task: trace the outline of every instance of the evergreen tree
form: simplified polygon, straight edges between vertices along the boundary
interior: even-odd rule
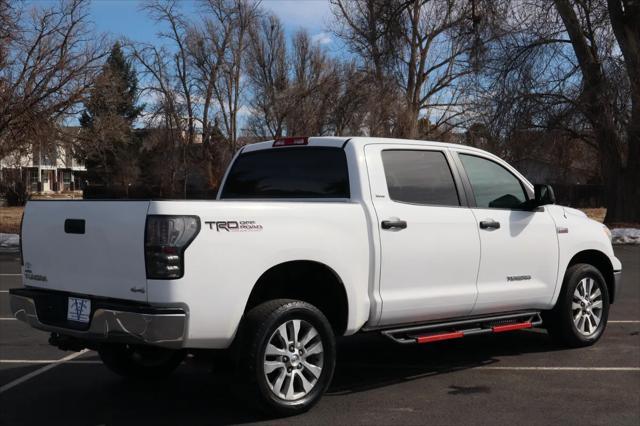
[[[135,105],[139,91],[136,71],[131,64],[125,57],[119,42],[116,42],[113,47],[100,75],[90,93],[90,99],[85,104],[86,109],[83,113],[80,122],[83,127],[91,127],[96,116],[103,115],[115,115],[121,117],[131,125],[143,110],[144,106]]]
[[[87,173],[90,183],[100,183],[108,187],[127,187],[135,182],[138,172],[137,160],[139,153],[140,143],[133,130],[133,124],[145,106],[136,104],[139,91],[136,72],[131,63],[126,59],[119,43],[115,43],[104,65],[91,90],[80,120],[83,131],[83,142],[80,149],[86,160]]]

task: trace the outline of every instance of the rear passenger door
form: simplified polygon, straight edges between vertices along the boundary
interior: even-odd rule
[[[558,250],[557,233],[554,221],[544,207],[533,210],[527,208],[525,202],[532,196],[521,179],[510,170],[507,165],[494,159],[474,153],[457,152],[461,174],[467,182],[471,209],[475,216],[480,237],[482,255],[478,277],[478,297],[473,315],[524,309],[547,309],[555,288],[558,266]]]
[[[480,258],[479,236],[474,215],[465,205],[464,194],[459,190],[461,183],[452,171],[449,155],[445,150],[427,148],[422,145],[368,145],[365,149],[372,198],[376,214],[381,246],[380,275],[379,287],[382,309],[379,325],[407,323],[467,315],[471,312],[477,295],[476,280]]]

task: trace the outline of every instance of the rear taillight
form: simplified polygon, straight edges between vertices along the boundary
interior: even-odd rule
[[[146,223],[145,234],[145,252],[146,274],[148,279],[174,279],[181,278],[184,274],[184,251],[194,239],[200,230],[200,221],[197,216],[148,215]]]

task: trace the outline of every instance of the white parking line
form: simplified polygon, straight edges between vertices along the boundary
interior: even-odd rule
[[[22,274],[20,273],[14,274],[6,273],[2,273],[4,274],[0,274],[0,276],[22,276]]]
[[[57,362],[59,360],[38,360],[16,359],[0,359],[0,364],[49,364]],[[102,364],[102,362],[97,360],[88,360],[84,361],[78,360],[71,360],[66,362],[66,364]]]
[[[52,363],[46,365],[19,378],[0,387],[0,394],[18,385],[27,381],[32,378],[52,369],[61,364],[76,358],[88,352],[88,348],[81,351],[69,355]]]
[[[468,370],[506,371],[550,371],[567,372],[582,371],[605,372],[640,372],[640,367],[591,367],[569,366],[475,366],[468,366]],[[380,369],[398,369],[402,370],[407,369],[418,369],[429,368],[429,365],[417,364],[385,364],[349,363],[348,366],[356,366],[361,368]],[[434,372],[429,372],[420,374],[414,377],[421,377],[432,374]],[[437,366],[432,368],[437,368]]]
[[[16,320],[16,318],[10,317],[6,318],[0,318],[0,321],[7,321]]]
[[[588,367],[570,366],[566,367],[530,366],[481,366],[472,368],[475,370],[512,371],[590,371],[613,372],[636,372],[640,371],[640,367]],[[102,364],[102,361],[96,360],[73,360],[70,355],[65,362],[65,358],[58,360],[38,360],[16,359],[0,359],[0,364],[58,364],[62,363],[71,364],[88,364],[86,365]],[[409,365],[396,366],[385,364],[358,364],[356,365],[361,366],[387,368],[393,367],[403,368],[412,367]],[[79,356],[81,353],[75,353],[73,357]],[[88,350],[84,350],[83,354]],[[0,387],[0,392],[3,390]]]
[[[0,293],[7,293],[10,291],[8,290],[0,290]]]
[[[478,367],[473,369],[485,370],[528,371],[621,371],[623,372],[640,371],[640,367],[529,367],[517,366],[511,367],[503,366],[505,367],[495,366],[496,367],[489,366],[484,367]]]

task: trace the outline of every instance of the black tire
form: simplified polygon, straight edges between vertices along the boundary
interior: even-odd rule
[[[104,364],[112,371],[124,377],[138,379],[153,379],[165,377],[171,373],[178,367],[185,357],[186,353],[181,350],[175,350],[151,346],[118,344],[104,344],[97,350]]]
[[[598,269],[589,264],[576,264],[569,267],[566,272],[561,292],[553,310],[543,313],[543,323],[554,340],[562,345],[570,347],[581,347],[593,345],[600,339],[606,327],[609,310],[609,296],[606,281]],[[596,327],[591,326],[589,334],[581,333],[574,321],[574,313],[577,315],[581,313],[572,306],[577,286],[585,279],[592,279],[594,284],[600,291],[602,308],[599,322]],[[576,302],[580,304],[580,310],[584,309],[582,302],[577,298]],[[592,293],[597,292],[592,289]]]
[[[237,338],[234,344],[234,351],[238,360],[237,373],[239,396],[248,398],[250,403],[261,411],[282,416],[294,415],[307,411],[318,402],[327,389],[332,379],[335,366],[335,337],[332,329],[324,314],[311,304],[296,300],[279,299],[266,302],[252,309],[244,318]],[[318,378],[309,376],[310,372],[306,367],[279,368],[271,372],[269,378],[265,373],[265,356],[267,345],[279,338],[274,334],[280,326],[289,324],[296,320],[300,320],[300,344],[304,341],[303,328],[309,331],[311,325],[318,334],[304,346],[298,346],[302,349],[299,358],[295,350],[289,354],[292,363],[293,357],[303,359],[302,352],[321,341],[322,347],[321,371]],[[285,389],[290,379],[302,394],[306,391],[301,388],[303,378],[294,376],[303,374],[313,380],[317,380],[306,394],[296,399],[289,400],[277,395],[270,385],[269,380],[275,381],[280,374],[288,375],[283,380],[281,389]],[[268,357],[281,363],[286,357],[280,356]],[[318,363],[321,361],[304,358],[308,362]],[[284,343],[283,350],[292,350]],[[287,335],[293,335],[288,328]],[[304,356],[312,357],[308,353]],[[299,368],[299,372],[293,370]]]

